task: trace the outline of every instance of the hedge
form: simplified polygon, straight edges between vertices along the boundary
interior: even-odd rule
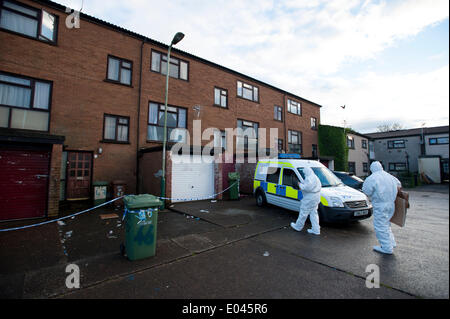
[[[344,129],[340,127],[331,126],[327,125],[319,125],[318,130],[318,135],[319,151],[321,156],[334,156],[334,166],[335,170],[340,171],[348,171],[348,149],[346,141],[346,132],[348,132],[348,129]]]

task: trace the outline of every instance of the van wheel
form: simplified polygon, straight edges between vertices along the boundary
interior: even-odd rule
[[[260,191],[259,190],[256,194],[256,203],[258,207],[263,207],[266,203],[266,199],[264,193]]]

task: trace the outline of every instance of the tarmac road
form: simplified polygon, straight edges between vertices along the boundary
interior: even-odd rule
[[[67,220],[65,227],[54,224],[15,233],[0,233],[0,297],[7,298],[180,298],[184,299],[211,298],[413,298],[449,298],[449,199],[448,186],[410,190],[411,208],[408,212],[406,228],[392,227],[398,244],[393,256],[380,255],[371,249],[377,243],[371,219],[344,226],[323,225],[321,236],[309,235],[305,230],[299,233],[290,229],[289,224],[298,214],[274,207],[257,208],[252,197],[234,201],[177,203],[168,211],[160,212],[158,219],[158,243],[156,256],[139,261],[129,262],[118,254],[118,245],[123,239],[123,231],[118,220],[103,221],[99,217],[99,213],[111,213],[111,209]],[[65,286],[65,268],[68,263],[79,264],[81,275],[81,288],[68,290]],[[379,266],[381,287],[370,289],[366,288],[366,267],[372,264]],[[74,232],[63,243],[64,249],[58,241],[68,231]],[[108,236],[112,228],[117,236]],[[35,243],[37,237],[42,243]],[[18,249],[10,249],[12,245]]]

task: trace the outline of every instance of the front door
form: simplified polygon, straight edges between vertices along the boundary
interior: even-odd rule
[[[91,175],[92,169],[92,154],[89,152],[72,152],[68,151],[67,172],[67,200],[81,200],[90,198]]]

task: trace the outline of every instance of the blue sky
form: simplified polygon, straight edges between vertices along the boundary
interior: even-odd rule
[[[374,132],[380,124],[400,123],[405,128],[420,127],[424,122],[427,127],[449,124],[449,0],[433,0],[374,1],[368,0],[196,0],[173,0],[169,1],[139,0],[118,1],[84,0],[83,12],[121,26],[167,44],[176,32],[183,31],[187,36],[176,46],[183,50],[269,83],[322,105],[320,123],[341,126],[345,124],[362,133]],[[75,9],[80,9],[82,0],[57,0],[62,4]],[[346,104],[345,111],[339,107]]]

